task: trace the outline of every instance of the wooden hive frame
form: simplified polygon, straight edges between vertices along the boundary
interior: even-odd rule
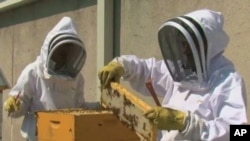
[[[117,83],[111,83],[111,88],[109,89],[102,89],[101,92],[102,92],[101,97],[101,103],[103,107],[107,109],[111,109],[114,113],[120,120],[123,123],[127,126],[132,130],[140,137],[141,141],[156,141],[157,139],[157,132],[158,132],[155,125],[154,125],[147,119],[143,116],[143,113],[148,110],[152,108],[152,107],[140,99],[121,85]]]

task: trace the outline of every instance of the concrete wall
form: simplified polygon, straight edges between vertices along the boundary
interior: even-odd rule
[[[35,60],[40,53],[40,48],[46,35],[63,16],[70,16],[76,23],[80,36],[84,41],[87,49],[87,58],[85,67],[82,71],[87,81],[85,91],[89,95],[85,98],[90,101],[95,101],[96,85],[96,79],[91,78],[96,75],[96,32],[96,8],[97,0],[72,0],[68,1],[62,0],[41,0],[43,1],[38,1],[13,10],[0,13],[0,41],[1,45],[0,50],[0,66],[3,70],[10,84],[14,85],[23,68],[29,63]],[[7,118],[6,112],[3,112],[2,133],[3,137],[3,141],[22,141],[19,131],[22,119],[13,119]],[[7,98],[8,91],[4,91],[3,100]]]
[[[121,7],[120,14],[120,24],[120,54],[136,54],[137,56],[145,58],[153,56],[160,60],[161,56],[160,50],[158,44],[157,34],[159,26],[167,20],[176,16],[179,16],[197,9],[208,8],[215,10],[220,11],[224,14],[225,20],[225,29],[229,35],[231,39],[228,48],[225,53],[226,56],[233,61],[237,70],[242,74],[245,79],[246,83],[247,91],[250,92],[250,75],[248,66],[250,65],[249,59],[250,59],[249,55],[250,49],[248,48],[249,44],[250,28],[249,20],[250,18],[249,14],[250,8],[249,6],[250,2],[249,0],[242,0],[238,1],[232,0],[121,0],[120,3]],[[152,103],[152,98],[141,97],[144,99]],[[248,102],[250,102],[250,96],[248,92]],[[129,88],[130,88],[127,83],[123,83]],[[250,111],[248,114],[250,120]],[[250,109],[249,104],[247,109]]]

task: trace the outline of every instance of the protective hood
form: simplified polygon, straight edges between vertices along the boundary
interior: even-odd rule
[[[223,53],[228,44],[229,40],[228,35],[224,32],[223,28],[224,22],[224,18],[221,13],[205,9],[201,9],[187,14],[183,16],[178,17],[171,19],[166,22],[159,28],[158,37],[159,43],[163,57],[172,77],[174,81],[179,83],[183,86],[187,86],[191,87],[195,89],[202,89],[208,80],[209,73],[212,73],[210,68],[211,66],[211,60],[221,53]]]
[[[40,55],[37,59],[39,63],[39,72],[40,76],[47,78],[49,78],[53,76],[59,77],[65,79],[74,79],[80,72],[82,68],[85,63],[86,57],[86,52],[84,44],[77,34],[75,25],[70,17],[63,17],[57,24],[47,35],[44,41],[43,45],[41,49]],[[66,45],[66,52],[73,52],[72,54],[68,55],[70,59],[67,59],[69,63],[64,65],[64,71],[58,71],[54,69],[55,62],[53,60],[53,54],[61,48],[64,46],[64,51]]]

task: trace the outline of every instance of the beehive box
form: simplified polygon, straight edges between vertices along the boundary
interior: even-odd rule
[[[119,84],[113,82],[110,89],[102,89],[101,102],[102,108],[93,110],[85,109],[65,109],[54,111],[43,111],[37,112],[37,126],[38,140],[41,141],[156,141],[157,137],[157,132],[156,127],[149,122],[143,115],[144,111],[151,109],[151,107],[131,93]]]
[[[147,119],[143,116],[143,113],[148,110],[152,108],[152,107],[137,97],[132,93],[118,83],[112,83],[111,85],[111,89],[103,89],[102,91],[101,100],[101,104],[107,109],[111,109],[114,113],[120,120],[123,123],[132,130],[139,136],[141,141],[156,141],[157,139],[157,130],[155,126]]]
[[[68,110],[63,110],[43,112],[37,112],[38,119],[37,126],[38,137],[38,141],[140,141],[139,137],[131,130],[120,122],[116,116],[114,116],[112,111],[104,110],[88,110],[76,109]]]

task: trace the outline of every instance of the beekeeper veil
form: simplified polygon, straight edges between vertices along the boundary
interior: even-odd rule
[[[49,45],[48,56],[47,64],[48,72],[50,75],[59,75],[68,77],[75,78],[76,76],[80,71],[81,70],[84,63],[85,51],[83,48],[83,43],[73,34],[60,34],[54,38],[50,43]]]
[[[159,43],[163,57],[171,75],[175,83],[179,83],[183,87],[187,87],[191,90],[195,90],[197,91],[209,89],[210,86],[208,86],[209,77],[216,71],[217,67],[213,65],[213,60],[218,56],[224,52],[229,42],[229,37],[223,28],[224,24],[224,17],[220,12],[216,12],[208,9],[201,9],[187,14],[183,16],[176,17],[165,22],[160,28],[158,33],[158,37]]]
[[[45,67],[44,72],[46,77],[54,76],[66,79],[73,79],[78,75],[82,68],[85,62],[86,57],[86,53],[84,44],[80,38],[79,38],[75,29],[75,26],[71,18],[67,17],[63,17],[58,23],[48,34],[45,40],[45,42],[43,48],[41,52],[41,59],[45,62],[44,67]]]
[[[160,28],[158,33],[158,37],[159,43],[163,57],[171,75],[174,81],[182,84],[182,86],[195,87],[200,87],[196,89],[202,88],[200,84],[206,79],[206,64],[205,62],[207,46],[207,42],[205,34],[200,24],[191,18],[186,16],[182,16],[170,20],[164,23]]]

